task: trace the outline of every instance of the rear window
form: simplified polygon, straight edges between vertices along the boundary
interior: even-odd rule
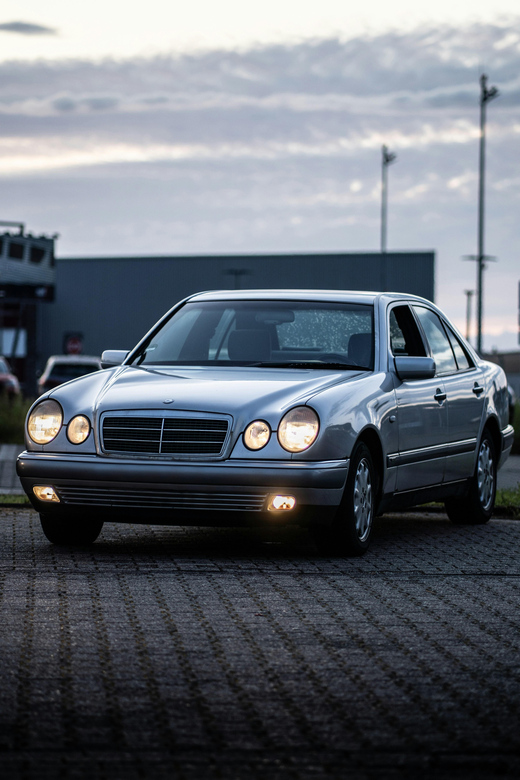
[[[100,369],[98,365],[81,363],[74,364],[74,363],[61,364],[57,363],[52,368],[49,377],[51,379],[59,378],[64,379],[70,379],[79,377]]]

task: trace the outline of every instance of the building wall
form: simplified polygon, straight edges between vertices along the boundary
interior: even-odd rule
[[[434,300],[434,252],[415,253],[364,253],[285,255],[257,255],[161,257],[63,258],[56,260],[56,291],[54,304],[40,304],[38,332],[38,356],[41,367],[49,355],[63,352],[64,336],[71,333],[83,334],[83,354],[99,355],[105,349],[130,349],[166,310],[183,298],[201,290],[263,288],[389,290],[413,293]]]

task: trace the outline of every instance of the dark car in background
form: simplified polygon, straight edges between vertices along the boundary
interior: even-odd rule
[[[102,367],[100,358],[92,356],[74,355],[55,355],[48,358],[44,371],[38,380],[38,389],[40,394],[52,389],[70,380],[80,377],[98,370]]]

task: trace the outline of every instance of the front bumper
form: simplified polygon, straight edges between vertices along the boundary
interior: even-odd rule
[[[35,453],[25,451],[17,459],[17,473],[24,489],[36,510],[43,513],[100,512],[107,515],[107,519],[175,525],[196,524],[229,525],[270,520],[289,522],[330,522],[341,500],[348,471],[348,461],[303,462],[289,461],[257,461],[239,460],[215,462],[151,462],[147,460],[101,458],[97,456],[74,456],[55,453]],[[293,495],[297,502],[294,510],[273,512],[267,509],[271,496],[282,493]],[[32,493],[35,485],[52,486],[60,499],[59,503],[42,502]]]

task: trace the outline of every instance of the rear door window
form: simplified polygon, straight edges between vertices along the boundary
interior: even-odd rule
[[[447,374],[457,372],[458,368],[454,353],[448,336],[440,319],[436,313],[424,307],[418,306],[413,307],[422,326],[430,347],[431,353],[435,361],[437,370],[437,374]]]

